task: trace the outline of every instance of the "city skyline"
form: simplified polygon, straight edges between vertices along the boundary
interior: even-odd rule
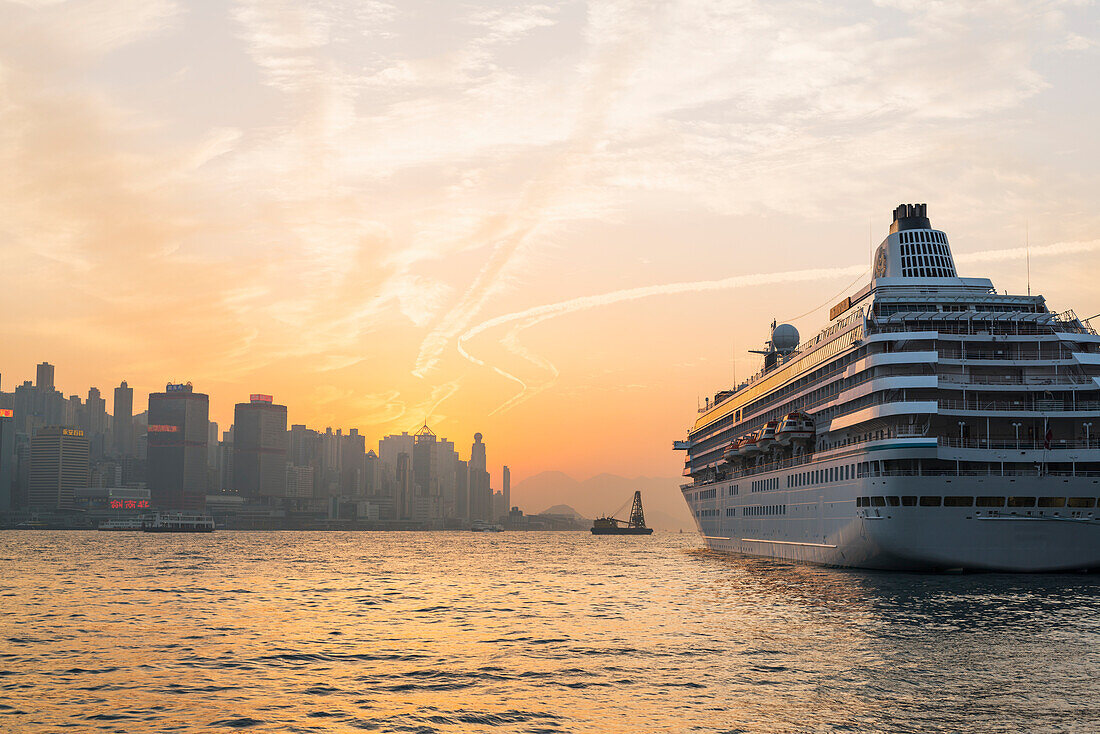
[[[1030,239],[1030,289],[1048,296],[1052,308],[1100,311],[1089,274],[1100,261],[1100,212],[1094,204],[1100,143],[1090,123],[1100,114],[1093,78],[1100,52],[1097,7],[1070,2],[957,5],[884,2],[812,6],[754,3],[467,4],[441,11],[416,4],[184,4],[162,1],[40,6],[16,3],[0,7],[0,95],[7,134],[0,142],[0,194],[7,205],[0,255],[3,271],[0,372],[22,375],[41,358],[66,367],[65,386],[113,386],[123,377],[143,395],[170,381],[191,381],[213,396],[212,417],[226,425],[236,400],[256,391],[280,395],[294,423],[353,426],[377,435],[429,423],[448,435],[490,434],[524,477],[546,469],[674,477],[680,466],[667,444],[689,425],[695,401],[754,371],[759,363],[745,351],[764,342],[770,320],[793,321],[805,337],[824,326],[829,305],[866,282],[869,253],[890,224],[884,214],[900,201],[927,201],[951,236],[960,275],[990,276],[997,288],[1026,293]]]

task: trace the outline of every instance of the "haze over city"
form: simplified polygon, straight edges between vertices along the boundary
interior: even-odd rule
[[[294,423],[354,427],[370,437],[414,429],[425,423],[454,439],[482,431],[519,480],[550,468],[581,477],[605,471],[624,475],[677,476],[683,459],[668,449],[694,416],[696,400],[750,374],[773,316],[813,336],[836,298],[866,282],[870,241],[878,245],[898,200],[928,201],[951,240],[961,275],[988,275],[999,288],[1026,292],[1025,231],[1031,246],[1031,289],[1049,294],[1052,307],[1098,310],[1092,271],[1100,260],[1097,206],[1097,9],[1082,3],[849,3],[818,6],[741,3],[462,4],[178,3],[160,2],[11,3],[0,8],[0,265],[3,275],[0,365],[8,391],[43,359],[60,366],[58,386],[65,394],[111,389],[125,378],[140,396],[189,380],[212,397],[210,419],[229,425],[234,404],[257,392],[277,395]]]

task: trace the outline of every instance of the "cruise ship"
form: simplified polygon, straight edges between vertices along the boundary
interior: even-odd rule
[[[1040,572],[1100,569],[1100,436],[1100,364],[1100,338],[1088,322],[1070,311],[1052,312],[1042,296],[1000,294],[988,278],[958,277],[946,232],[932,228],[925,203],[897,206],[888,234],[875,251],[870,282],[832,307],[828,326],[803,342],[793,325],[773,323],[760,370],[748,380],[707,399],[685,439],[673,444],[686,454],[682,492],[708,548],[822,565],[897,570],[971,570]]]

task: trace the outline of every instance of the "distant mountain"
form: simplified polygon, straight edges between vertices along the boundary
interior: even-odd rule
[[[590,520],[578,512],[571,506],[564,504],[559,504],[551,507],[538,514],[545,514],[568,515],[582,522],[590,522]]]
[[[695,525],[678,486],[683,482],[678,478],[640,477],[630,478],[609,474],[602,474],[580,481],[562,472],[546,471],[518,482],[511,487],[512,503],[524,509],[562,505],[589,519],[611,513],[623,519],[628,516],[634,491],[640,489],[648,526],[660,530],[696,530]],[[556,511],[554,506],[546,512]]]

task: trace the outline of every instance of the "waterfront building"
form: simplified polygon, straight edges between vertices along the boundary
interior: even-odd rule
[[[349,433],[342,437],[340,451],[340,492],[342,496],[361,496],[364,492],[364,480],[366,455],[365,444],[365,437],[359,434],[358,429],[351,429]]]
[[[239,495],[250,498],[277,498],[286,496],[287,432],[287,406],[274,404],[271,395],[252,394],[248,403],[237,403],[234,415],[233,488]]]
[[[134,456],[134,450],[133,390],[124,379],[119,386],[114,389],[113,416],[112,420],[113,434],[113,451],[120,456]]]
[[[89,449],[84,430],[74,426],[50,426],[38,430],[30,440],[29,504],[32,509],[43,510],[67,510],[74,508],[76,488],[87,486],[89,473]]]
[[[108,418],[106,410],[106,403],[98,388],[92,387],[88,391],[87,400],[84,407],[83,424],[89,443],[90,454],[93,459],[99,459],[105,455],[107,448],[107,432]]]
[[[13,510],[15,504],[13,497],[15,490],[15,464],[16,460],[15,447],[15,428],[14,411],[10,408],[0,408],[0,512]]]
[[[291,463],[286,463],[286,498],[305,499],[313,497],[314,479],[312,466],[297,466]]]
[[[191,383],[183,384],[168,384],[164,392],[149,394],[147,437],[147,482],[154,507],[161,510],[200,510],[204,506],[207,483],[207,456],[209,399],[206,394],[194,392]]]
[[[486,445],[482,442],[483,436],[479,431],[474,436],[468,468],[468,479],[470,510],[470,520],[492,521],[492,493],[487,465]]]

